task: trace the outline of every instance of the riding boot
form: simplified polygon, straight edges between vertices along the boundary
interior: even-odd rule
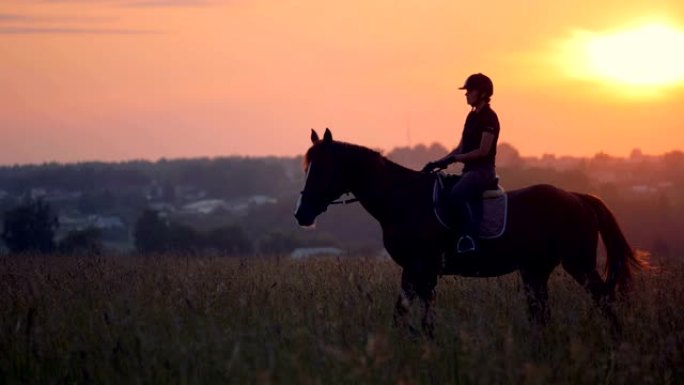
[[[458,238],[456,245],[456,251],[458,254],[471,253],[476,253],[478,249],[477,235],[474,222],[473,214],[468,204],[464,202],[455,205],[456,212],[461,225],[461,232],[457,234]]]

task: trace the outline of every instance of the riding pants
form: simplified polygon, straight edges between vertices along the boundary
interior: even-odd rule
[[[491,167],[469,170],[463,173],[458,183],[456,183],[450,192],[449,197],[449,202],[451,203],[453,211],[461,221],[462,226],[461,231],[463,235],[471,236],[474,240],[477,235],[476,225],[474,222],[474,216],[467,202],[477,199],[481,199],[481,195],[494,181],[496,177],[495,169]]]

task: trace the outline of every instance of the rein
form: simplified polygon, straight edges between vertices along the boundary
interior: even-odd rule
[[[353,198],[343,199],[331,201],[331,202],[327,204],[331,205],[346,204],[357,202],[359,201],[358,198],[354,197]],[[300,194],[301,195],[303,196],[305,193],[305,191],[301,191]]]
[[[329,204],[334,204],[332,205],[339,204],[347,204],[356,202],[360,201],[358,199],[354,197],[354,198],[345,199],[333,201]]]

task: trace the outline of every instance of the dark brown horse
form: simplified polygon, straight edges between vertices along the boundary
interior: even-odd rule
[[[394,317],[397,324],[412,328],[406,317],[412,300],[417,296],[424,306],[422,327],[431,337],[434,329],[434,312],[435,290],[438,276],[453,274],[472,277],[492,277],[519,271],[523,282],[532,320],[543,325],[548,318],[547,283],[551,272],[560,264],[589,293],[617,329],[617,320],[609,306],[616,289],[629,283],[632,268],[645,265],[645,257],[630,247],[611,212],[600,199],[590,195],[565,191],[550,185],[536,185],[508,192],[509,209],[507,230],[500,238],[480,241],[481,253],[476,257],[453,257],[445,259],[445,255],[453,243],[453,234],[439,223],[433,211],[432,192],[435,176],[411,170],[394,163],[376,152],[360,146],[334,141],[328,128],[322,139],[312,130],[312,146],[305,156],[306,182],[296,208],[295,217],[301,226],[310,226],[329,204],[346,192],[352,192],[360,203],[382,226],[384,246],[395,262],[402,266],[401,291],[396,304]],[[597,270],[597,244],[599,232],[607,249],[607,277],[605,282]]]

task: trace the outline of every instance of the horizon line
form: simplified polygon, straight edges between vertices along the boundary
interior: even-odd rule
[[[162,156],[155,158],[145,158],[141,157],[120,159],[89,159],[62,161],[53,159],[35,162],[16,162],[10,163],[0,162],[0,168],[43,166],[48,165],[71,165],[95,163],[102,163],[121,164],[139,162],[158,163],[164,161],[197,160],[202,159],[247,158],[280,158],[278,159],[290,158],[295,159],[299,157],[303,157],[304,153],[293,155],[282,155],[272,154],[268,155],[236,154],[212,155],[173,156],[173,157]],[[509,146],[516,150],[521,159],[542,159],[546,157],[552,157],[556,159],[590,159],[599,156],[605,156],[616,159],[630,159],[635,151],[641,152],[641,157],[648,158],[657,158],[673,153],[684,153],[684,149],[673,149],[657,154],[642,153],[640,148],[633,148],[630,155],[622,156],[616,155],[600,150],[592,155],[573,155],[567,154],[545,153],[538,155],[527,155],[521,154],[515,145],[507,142],[503,142],[498,144],[497,148],[503,145]],[[400,146],[396,146],[389,150],[383,149],[371,148],[380,152],[384,157],[393,151],[400,149],[409,149],[413,150],[419,147],[429,148],[436,145],[443,146],[448,152],[450,148],[438,142],[434,142],[430,144],[419,143],[412,145]]]

